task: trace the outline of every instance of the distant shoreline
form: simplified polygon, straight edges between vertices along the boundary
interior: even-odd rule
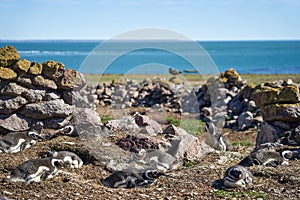
[[[103,83],[106,82],[110,82],[117,79],[118,80],[124,78],[140,81],[144,80],[146,78],[151,78],[158,77],[168,79],[174,76],[167,74],[101,74],[85,74],[85,75],[89,84],[97,84],[97,82]],[[294,83],[300,83],[300,73],[298,74],[240,74],[242,78],[242,79],[247,81],[247,84],[261,84],[261,83],[273,81],[278,80],[283,80],[292,79]],[[214,75],[191,74],[190,74],[182,74],[178,76],[177,77],[183,81],[187,81],[194,85],[200,84],[205,81],[204,80],[204,76],[207,80],[207,78]]]

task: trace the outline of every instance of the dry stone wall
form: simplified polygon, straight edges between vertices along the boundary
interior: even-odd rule
[[[10,46],[7,46],[0,49],[0,128],[2,134],[7,132],[28,130],[36,124],[42,124],[44,128],[59,128],[64,125],[68,117],[71,116],[74,110],[74,102],[73,94],[77,94],[86,83],[84,76],[80,73],[71,69],[65,69],[65,66],[61,63],[53,61],[47,61],[41,64],[35,62],[31,62],[25,59],[20,60],[20,56],[14,47]],[[82,99],[83,97],[78,98]]]

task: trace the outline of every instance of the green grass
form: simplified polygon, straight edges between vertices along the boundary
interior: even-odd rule
[[[110,120],[111,120],[115,119],[111,116],[109,115],[102,115],[101,117],[101,121],[103,124]]]
[[[85,74],[88,83],[92,84],[105,83],[109,83],[113,80],[119,80],[122,78],[126,78],[134,80],[141,81],[145,79],[146,78],[152,78],[157,77],[169,79],[172,76],[168,74],[163,75],[161,74],[157,75],[157,74],[148,75],[150,74],[124,74],[126,75],[118,74],[105,74],[101,76],[102,75],[96,74]],[[300,83],[300,78],[299,74],[241,74],[242,79],[247,81],[248,84],[260,84],[264,82],[272,81],[277,80],[284,80],[291,79],[296,83]],[[204,82],[208,78],[212,76],[212,75],[187,74],[182,74],[184,75],[177,76],[181,79],[190,82],[191,85],[198,85]]]
[[[241,146],[250,147],[255,145],[251,142],[239,142],[233,141],[232,144],[232,146]]]
[[[214,195],[218,198],[225,198],[229,199],[236,198],[248,197],[257,198],[261,198],[266,199],[267,197],[267,195],[263,193],[254,191],[233,191],[217,190],[218,191],[214,191]]]
[[[191,161],[187,159],[183,159],[182,165],[185,167],[191,167],[195,165],[196,163],[193,161]]]
[[[167,124],[172,124],[174,125],[182,128],[192,135],[197,136],[203,133],[203,129],[205,125],[205,122],[199,121],[201,120],[187,119],[181,119],[183,120],[177,119],[171,116],[167,116],[166,118]]]

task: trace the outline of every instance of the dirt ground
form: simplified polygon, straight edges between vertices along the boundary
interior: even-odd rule
[[[65,150],[71,150],[78,154],[84,161],[84,166],[79,169],[64,169],[56,176],[43,182],[27,184],[25,183],[7,183],[2,181],[0,184],[0,195],[12,199],[109,199],[196,199],[300,199],[300,160],[291,161],[289,166],[280,166],[275,168],[260,166],[250,168],[254,176],[254,187],[251,189],[222,189],[220,185],[223,174],[228,167],[237,163],[252,150],[256,135],[257,129],[243,132],[233,132],[229,130],[224,130],[228,136],[230,140],[235,142],[235,144],[233,152],[218,152],[212,153],[193,163],[188,167],[182,167],[175,171],[169,172],[164,176],[157,179],[151,186],[146,188],[118,189],[106,188],[99,183],[99,179],[110,175],[99,162],[91,157],[80,138],[75,138],[64,136],[60,136],[51,140],[39,142],[31,148],[24,151],[13,154],[0,154],[0,180],[8,175],[13,168],[19,164],[29,159],[40,157],[45,157],[48,149]]]

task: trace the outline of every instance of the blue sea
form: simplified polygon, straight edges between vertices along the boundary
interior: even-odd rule
[[[255,74],[300,74],[300,41],[216,41],[194,42],[203,48],[201,53],[198,49],[191,48],[185,41],[115,41],[104,47],[100,47],[105,41],[59,40],[38,40],[0,41],[0,47],[8,45],[13,45],[18,51],[22,58],[42,63],[48,60],[53,60],[64,63],[67,68],[72,68],[80,71],[84,73],[96,73],[119,74],[130,73],[167,74],[170,67],[180,70],[184,73],[184,70],[195,70],[195,66],[187,58],[195,58],[213,63],[219,71],[224,71],[231,68],[235,68],[240,73],[244,74],[248,73]],[[114,58],[112,62],[105,62],[107,66],[101,66],[107,58]],[[88,65],[93,56],[98,58],[92,62],[94,64]],[[168,50],[172,48],[176,50],[177,54]]]

